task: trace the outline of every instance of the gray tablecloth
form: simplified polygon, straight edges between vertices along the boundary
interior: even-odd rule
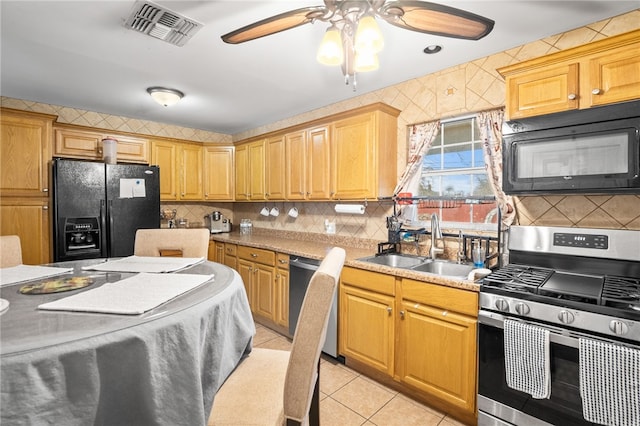
[[[222,265],[209,262],[195,269],[215,274],[215,280],[141,316],[127,317],[122,315],[29,311],[25,303],[37,304],[50,300],[16,293],[19,285],[2,289],[1,296],[12,301],[9,310],[0,317],[2,354],[0,361],[1,376],[0,423],[4,425],[205,425],[207,420],[215,393],[242,357],[250,350],[255,329],[243,284],[237,272]],[[58,339],[49,332],[43,334],[40,345],[24,337],[24,331],[39,324],[46,329],[52,321],[59,335]],[[18,319],[24,321],[22,333],[13,333]],[[20,317],[13,309],[27,309]],[[42,330],[31,329],[36,337]]]

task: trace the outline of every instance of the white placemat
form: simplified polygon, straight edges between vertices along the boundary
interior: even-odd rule
[[[97,288],[51,302],[39,305],[39,309],[106,313],[135,315],[143,313],[156,307],[212,279],[214,275],[176,274],[163,274],[141,273],[132,277],[113,283],[107,283]]]
[[[163,273],[174,272],[191,266],[203,262],[206,258],[160,257],[129,256],[121,259],[113,260],[85,267],[82,269],[110,272],[132,272]]]
[[[72,272],[74,268],[67,268],[43,266],[27,265],[20,265],[12,267],[0,269],[0,287],[28,281],[50,277]]]

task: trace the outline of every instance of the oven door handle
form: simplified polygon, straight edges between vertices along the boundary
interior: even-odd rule
[[[518,321],[535,326],[543,328],[549,331],[549,338],[550,342],[559,344],[563,346],[578,348],[579,346],[579,338],[560,333],[567,332],[563,330],[552,326],[522,320],[518,319]],[[512,319],[512,318],[493,312],[481,310],[479,312],[478,319],[479,323],[485,325],[503,329],[505,319]]]

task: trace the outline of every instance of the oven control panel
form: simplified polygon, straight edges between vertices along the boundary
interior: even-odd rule
[[[583,234],[571,233],[553,233],[553,246],[560,246],[582,248],[601,249],[605,250],[608,249],[609,244],[608,236],[606,235]]]

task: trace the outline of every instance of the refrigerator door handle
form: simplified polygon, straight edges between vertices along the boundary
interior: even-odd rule
[[[108,238],[107,240],[106,213],[106,209],[105,200],[101,198],[100,203],[100,217],[101,235],[100,239],[101,249],[100,251],[103,258],[108,258],[107,248],[107,244]]]
[[[112,253],[115,235],[114,234],[114,229],[113,206],[113,200],[109,199],[107,202],[107,210],[108,208],[107,214],[109,223],[108,224],[108,231],[109,237],[108,241],[110,242],[108,249],[108,256],[111,257]]]

